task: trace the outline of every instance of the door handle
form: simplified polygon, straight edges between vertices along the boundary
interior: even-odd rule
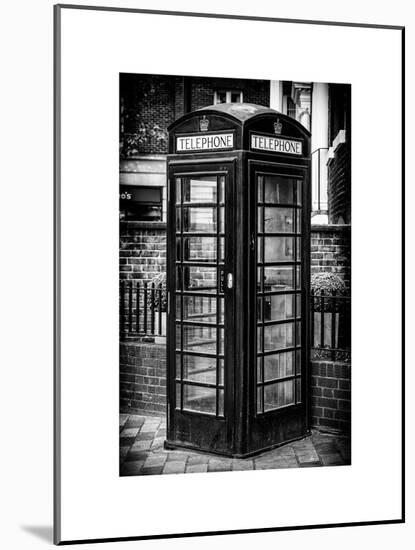
[[[232,289],[233,287],[233,277],[232,273],[228,273],[227,276],[227,287],[228,289]]]

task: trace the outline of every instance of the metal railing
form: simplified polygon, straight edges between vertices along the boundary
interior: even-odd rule
[[[334,294],[316,295],[312,291],[310,296],[311,308],[311,339],[312,357],[319,359],[350,361],[351,349],[351,297]]]
[[[310,293],[311,324],[311,339],[312,357],[317,359],[338,360],[349,361],[351,349],[351,297],[334,294],[324,295]],[[166,335],[166,315],[167,295],[165,282],[158,283],[135,280],[121,280],[120,285],[120,337],[124,340],[146,336],[150,337]],[[189,318],[193,320],[203,320],[217,312],[201,301],[208,298],[193,297],[193,302],[189,304]]]
[[[142,336],[166,336],[166,312],[167,296],[166,287],[164,282],[151,282],[136,280],[122,280],[120,283],[120,333],[121,339],[127,339],[136,338]]]

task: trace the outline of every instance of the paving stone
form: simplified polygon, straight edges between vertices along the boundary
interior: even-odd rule
[[[146,417],[142,416],[134,415],[129,415],[128,419],[126,422],[126,426],[127,428],[140,427],[144,424]]]
[[[126,462],[137,461],[143,461],[143,462],[147,459],[148,455],[148,452],[142,450],[138,450],[131,447],[128,453],[125,458]]]
[[[151,448],[162,448],[164,447],[164,443],[165,439],[163,438],[155,438],[152,442]]]
[[[139,428],[124,428],[120,435],[121,444],[123,445],[130,444],[134,443],[135,440],[139,430]]]
[[[195,454],[189,455],[188,460],[188,464],[191,465],[196,465],[201,464],[199,465],[207,464],[210,458],[209,455],[204,454],[202,453],[198,453],[200,454]]]
[[[143,467],[139,474],[140,475],[161,475],[163,472],[163,466],[155,466],[151,467],[147,467],[149,468]]]
[[[143,440],[137,439],[132,446],[132,449],[141,451],[145,450],[149,450],[151,446],[152,440]]]
[[[127,455],[130,448],[130,446],[120,446],[120,459],[123,460]]]
[[[157,455],[149,454],[145,462],[144,467],[147,468],[160,466],[164,466],[164,465],[166,461],[166,457],[161,455]]]
[[[144,463],[144,461],[134,461],[132,462],[124,462],[121,466],[120,471],[120,475],[123,476],[128,476],[139,475],[139,474]]]
[[[299,467],[302,468],[313,467],[317,467],[322,466],[321,462],[319,461],[315,461],[317,462],[304,462],[299,464]]]
[[[163,474],[175,474],[184,473],[185,471],[186,463],[184,460],[178,461],[180,460],[176,460],[175,461],[171,461],[171,462],[167,461],[163,469]]]
[[[204,464],[200,463],[198,464],[187,464],[185,469],[185,473],[203,473],[208,471],[208,467],[207,463]]]
[[[187,453],[180,451],[169,451],[168,454],[168,460],[169,462],[176,461],[186,461],[189,457],[188,453]]]
[[[159,428],[156,433],[156,437],[161,437],[166,438],[167,432],[166,433],[166,428]]]
[[[344,461],[340,454],[338,453],[332,453],[330,454],[321,454],[320,457],[321,461],[324,466],[344,465]]]
[[[254,470],[254,461],[251,459],[246,458],[248,459],[232,459],[232,470],[235,471],[239,471]]]
[[[127,414],[120,414],[119,417],[119,423],[120,427],[125,425],[129,417],[129,415]]]
[[[154,432],[141,432],[141,430],[138,434],[137,439],[137,441],[144,441],[153,440],[154,438]]]
[[[298,451],[296,453],[298,461],[299,461],[300,465],[304,463],[312,463],[319,462],[319,457],[317,453],[314,449],[310,450]]]
[[[210,472],[231,471],[232,469],[232,459],[223,459],[211,458],[208,463],[208,471]]]

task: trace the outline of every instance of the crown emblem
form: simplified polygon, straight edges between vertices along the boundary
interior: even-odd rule
[[[278,118],[276,122],[274,122],[274,130],[275,134],[281,134],[282,130],[282,124]]]
[[[200,131],[207,131],[209,126],[209,121],[206,117],[206,115],[204,115],[202,119],[200,121]]]

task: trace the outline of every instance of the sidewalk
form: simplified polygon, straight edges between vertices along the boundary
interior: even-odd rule
[[[256,470],[321,466],[333,466],[350,464],[350,440],[314,431],[309,437],[264,453],[253,458],[241,459],[226,458],[211,454],[184,450],[165,450],[163,446],[166,434],[165,419],[160,417],[135,415],[131,414],[120,414],[120,476],[149,475],[227,471]]]

